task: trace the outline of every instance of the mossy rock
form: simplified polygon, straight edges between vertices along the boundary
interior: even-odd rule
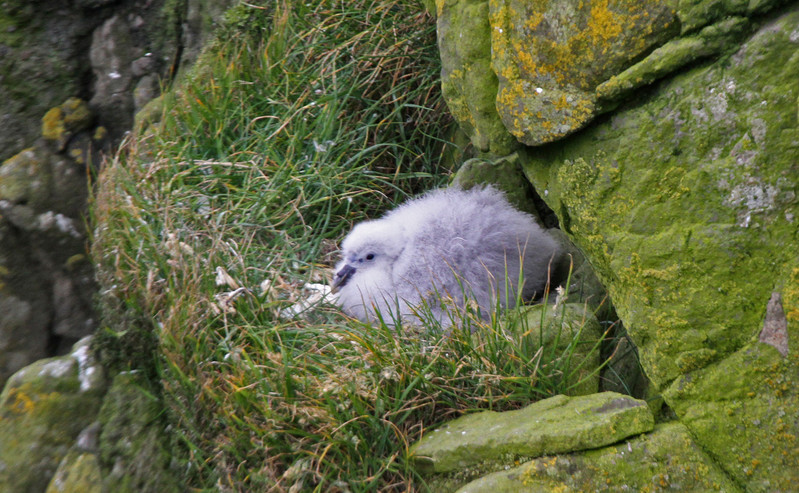
[[[561,0],[546,2],[525,2],[514,0],[490,0],[492,67],[500,79],[495,104],[506,128],[521,142],[528,145],[538,145],[559,139],[582,128],[604,109],[595,93],[597,86],[625,69],[676,34],[677,22],[673,8],[666,2],[652,0],[635,2],[624,0],[597,2],[586,2],[575,0]]]
[[[764,28],[723,64],[696,68],[660,86],[646,101],[623,108],[612,117],[561,144],[523,155],[524,170],[537,188],[550,191],[545,200],[561,217],[563,228],[575,239],[610,292],[616,308],[640,351],[646,373],[659,387],[685,373],[700,368],[741,348],[758,332],[772,289],[787,284],[799,257],[795,234],[799,209],[793,177],[797,160],[796,101],[799,96],[799,54],[790,37],[799,22],[799,13],[793,12]]]
[[[508,155],[519,145],[503,125],[495,105],[498,80],[491,68],[491,27],[489,21],[489,0],[438,0],[437,5],[437,25],[438,41],[442,64],[442,92],[450,110],[463,131],[469,136],[473,145],[479,152],[497,156]]]
[[[458,489],[458,493],[517,493],[587,491],[600,492],[635,491],[722,491],[733,493],[742,491],[702,449],[692,438],[686,427],[678,423],[656,425],[653,431],[617,444],[581,453],[541,457],[519,466],[482,477]],[[452,491],[434,488],[434,491]]]
[[[749,491],[792,491],[799,482],[799,421],[796,414],[799,408],[799,354],[795,350],[785,358],[773,347],[760,343],[754,343],[743,348],[723,361],[680,378],[666,390],[665,395],[674,410],[691,432],[697,442],[740,484],[746,484]],[[793,331],[793,340],[799,339],[799,331]]]
[[[86,452],[70,451],[64,458],[44,493],[102,493],[102,476],[98,459],[95,454]]]
[[[20,370],[9,379],[0,397],[0,484],[0,491],[16,492],[29,491],[44,491],[61,461],[80,432],[96,418],[104,390],[101,368],[95,364],[88,351],[88,340],[84,339],[75,346],[72,353],[66,356],[39,361]]]
[[[541,223],[533,197],[533,191],[529,182],[525,177],[517,156],[514,154],[506,157],[492,160],[479,158],[470,159],[462,164],[453,180],[452,185],[468,190],[476,186],[485,185],[491,185],[504,192],[505,196],[512,205],[518,209],[533,215]]]
[[[550,454],[563,453],[599,447],[651,430],[654,425],[654,419],[646,403],[620,394],[607,392],[577,397],[556,396],[533,404],[523,409],[500,413],[489,411],[468,415],[450,422],[428,434],[411,448],[412,460],[416,468],[422,473],[448,473],[455,475],[448,479],[461,481],[470,476],[492,470],[500,470],[524,457],[530,458]]]
[[[780,437],[796,435],[796,421],[788,423],[777,414],[798,407],[790,389],[796,377],[796,349],[788,344],[784,358],[777,349],[755,344],[768,321],[773,292],[783,297],[783,338],[791,342],[799,337],[799,245],[796,240],[799,211],[796,164],[799,160],[796,102],[799,98],[799,54],[795,34],[799,28],[799,10],[794,6],[755,32],[732,55],[678,74],[570,139],[520,155],[526,172],[537,189],[550,191],[545,200],[560,216],[564,230],[577,242],[610,292],[618,313],[638,348],[644,370],[657,388],[666,389],[665,400],[700,443],[737,482],[754,491],[781,490],[780,477],[796,482],[796,447]]]
[[[148,389],[146,380],[138,373],[124,372],[116,376],[109,390],[99,414],[101,429],[99,440],[99,456],[107,473],[103,480],[104,491],[147,493],[163,493],[184,491],[178,482],[179,473],[170,469],[171,455],[165,438],[162,402]]]
[[[442,88],[453,114],[479,151],[500,155],[516,149],[510,135],[525,145],[536,146],[556,141],[585,127],[599,115],[613,109],[636,90],[674,73],[698,60],[731,52],[762,15],[785,3],[779,0],[751,2],[707,0],[693,2],[608,0],[603,2],[587,2],[572,0],[522,2],[513,0],[464,1],[438,1],[439,42],[442,61]]]

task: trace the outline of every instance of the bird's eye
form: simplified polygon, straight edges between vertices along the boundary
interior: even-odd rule
[[[373,253],[370,253],[365,256],[366,260],[373,260],[375,256]]]

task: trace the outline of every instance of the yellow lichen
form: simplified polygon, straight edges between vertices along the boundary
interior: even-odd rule
[[[55,107],[48,110],[42,119],[42,135],[45,139],[57,141],[61,139],[66,130],[63,113],[60,107]]]

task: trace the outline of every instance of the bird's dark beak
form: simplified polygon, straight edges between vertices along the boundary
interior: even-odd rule
[[[344,265],[335,275],[333,281],[332,292],[335,293],[342,287],[346,285],[349,280],[356,271],[356,268],[349,265]]]

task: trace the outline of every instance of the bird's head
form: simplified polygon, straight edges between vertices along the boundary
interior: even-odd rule
[[[333,292],[341,289],[357,275],[359,284],[368,282],[372,284],[390,278],[394,263],[404,248],[406,242],[403,228],[395,224],[389,224],[382,220],[376,220],[357,224],[342,243],[342,260],[337,264],[333,282]]]

